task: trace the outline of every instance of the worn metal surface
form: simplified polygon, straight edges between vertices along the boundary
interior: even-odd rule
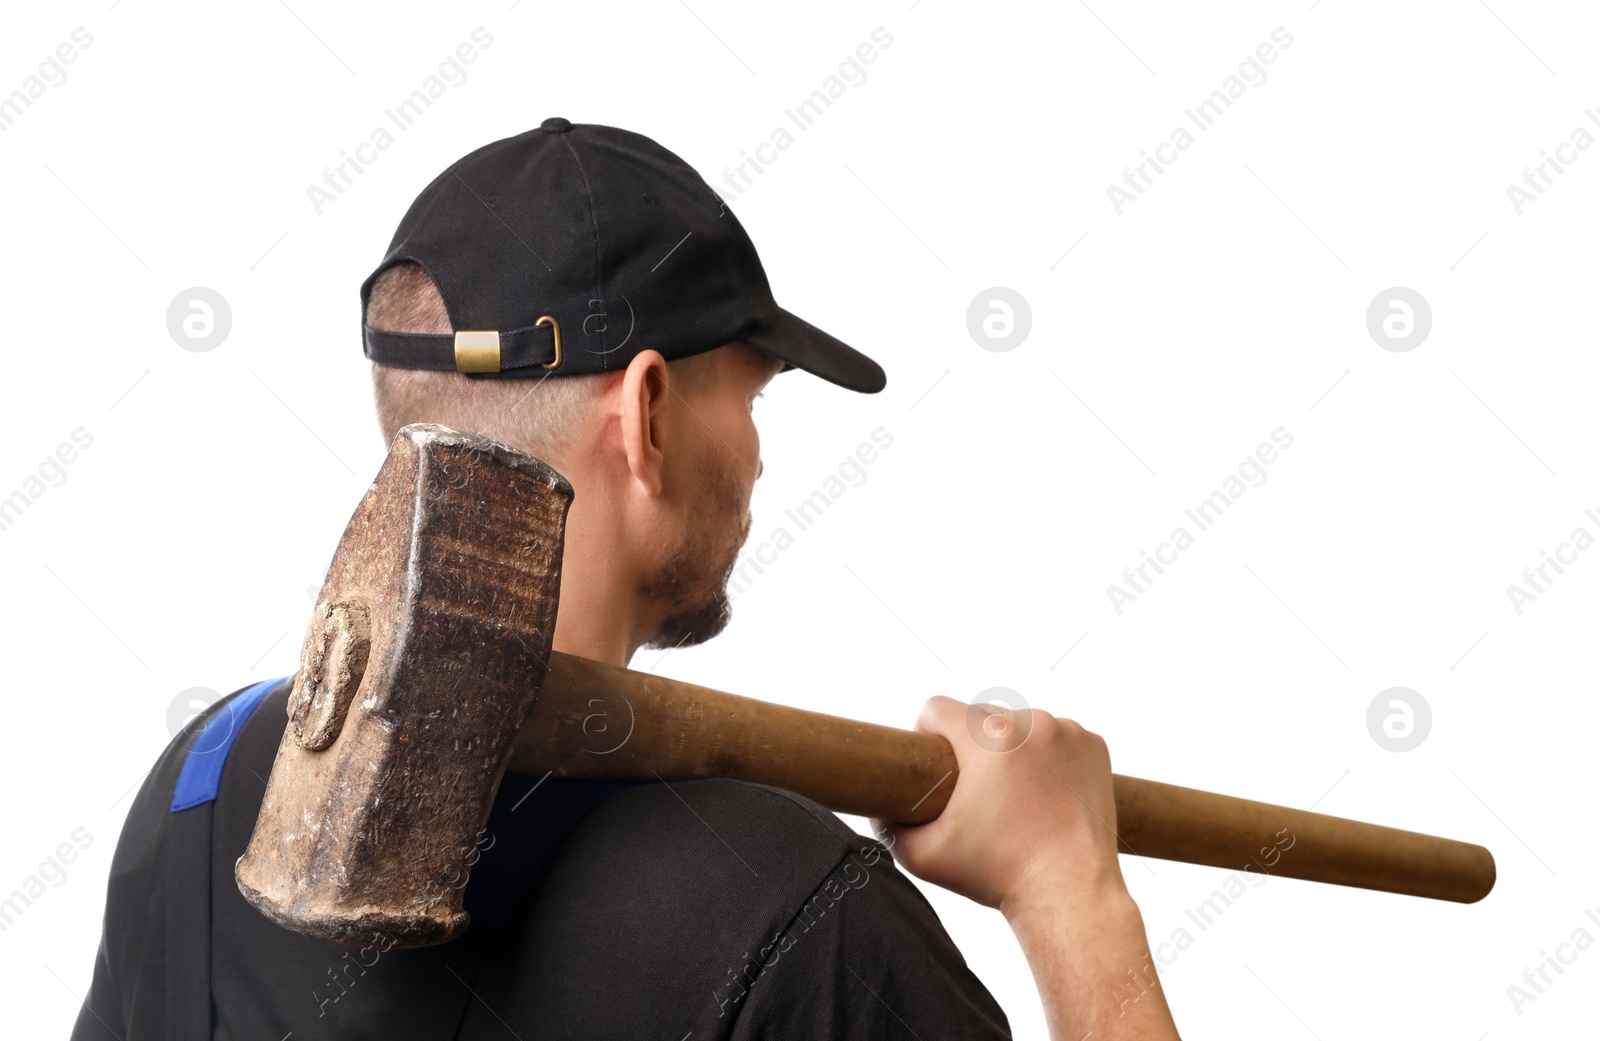
[[[380,932],[402,948],[444,942],[466,926],[461,887],[521,725],[535,701],[548,660],[558,601],[563,529],[573,490],[553,468],[496,442],[430,424],[404,427],[341,539],[308,629],[285,729],[252,840],[234,872],[242,894],[263,913],[287,928],[340,943],[367,944]]]

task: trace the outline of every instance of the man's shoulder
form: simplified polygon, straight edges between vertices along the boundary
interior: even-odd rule
[[[708,831],[717,821],[753,840],[784,838],[827,847],[849,846],[862,840],[834,814],[808,798],[778,787],[724,778],[705,778],[693,780],[639,784],[614,797],[601,809],[636,826],[649,820],[664,831],[692,843],[701,837],[675,827],[685,819],[696,820]]]
[[[805,895],[852,853],[877,857],[883,852],[876,842],[852,831],[841,819],[811,800],[779,788],[729,779],[708,778],[679,782],[639,784],[613,796],[590,813],[569,839],[552,870],[559,871],[564,863],[582,862],[590,872],[601,870],[655,891],[686,884],[710,885],[771,898]]]
[[[215,799],[225,764],[235,757],[256,758],[264,751],[269,763],[276,746],[270,727],[247,726],[263,706],[276,700],[280,720],[287,704],[288,677],[248,684],[218,699],[179,728],[148,770],[133,800],[118,841],[124,872],[140,866],[153,867],[164,858],[165,823],[171,814]],[[273,743],[265,746],[262,737]],[[120,873],[114,864],[113,875]]]
[[[909,1016],[923,1037],[955,1024],[961,1036],[1005,1037],[1005,1016],[969,970],[926,899],[897,867],[882,845],[853,831],[823,806],[784,790],[731,779],[642,784],[613,796],[590,813],[561,848],[478,990],[511,1022],[535,1022],[538,1010],[562,1006],[582,1022],[607,1017],[618,1036],[692,1032],[698,1037],[890,1037]],[[618,979],[631,980],[624,994],[615,987]]]
[[[596,912],[611,920],[654,923],[663,930],[646,929],[629,941],[647,946],[751,939],[792,916],[839,867],[854,858],[892,868],[880,845],[856,833],[818,804],[781,789],[734,780],[710,778],[679,782],[639,784],[614,795],[588,813],[549,862],[533,897],[531,913],[553,932],[591,933]]]

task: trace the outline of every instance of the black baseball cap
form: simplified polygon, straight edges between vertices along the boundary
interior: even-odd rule
[[[640,351],[654,348],[670,361],[739,341],[829,381],[866,394],[880,391],[886,382],[882,368],[867,356],[776,304],[754,245],[734,214],[692,167],[648,137],[625,130],[553,117],[530,131],[485,145],[455,162],[424,189],[404,215],[384,259],[361,285],[364,355],[379,364],[393,367],[461,371],[480,378],[560,376],[621,370]],[[415,334],[372,329],[364,320],[372,286],[383,271],[408,259],[425,267],[442,295],[454,334]]]

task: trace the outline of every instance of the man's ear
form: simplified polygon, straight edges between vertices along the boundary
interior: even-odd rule
[[[651,496],[659,495],[662,490],[664,415],[669,392],[666,360],[656,350],[643,350],[631,360],[623,376],[621,411],[623,444],[630,472]]]

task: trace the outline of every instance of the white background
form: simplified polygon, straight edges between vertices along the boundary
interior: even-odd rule
[[[1586,552],[1518,615],[1505,589],[1599,511],[1593,308],[1598,148],[1583,152],[1519,215],[1505,191],[1600,106],[1593,14],[1578,5],[1312,3],[1227,5],[805,4],[778,10],[707,0],[663,4],[219,5],[127,2],[24,7],[0,39],[0,93],[13,90],[80,25],[94,41],[0,136],[7,342],[0,496],[11,494],[80,426],[94,442],[0,537],[9,723],[0,896],[21,885],[80,826],[93,842],[0,936],[8,1035],[64,1036],[88,983],[109,863],[132,787],[168,740],[168,706],[190,686],[221,692],[292,671],[314,588],[348,515],[383,457],[358,340],[358,291],[415,193],[459,155],[557,116],[639,130],[678,153],[715,184],[881,26],[893,44],[731,204],[759,246],[779,302],[882,361],[890,382],[879,396],[856,396],[799,372],[778,378],[756,410],[765,443],[752,546],[881,425],[894,444],[738,598],[735,623],[709,646],[637,656],[634,666],[810,708],[908,727],[929,694],[968,699],[997,684],[1106,736],[1117,771],[1480,842],[1496,853],[1499,884],[1479,905],[1450,904],[1274,879],[1243,895],[1202,933],[1186,917],[1229,873],[1123,858],[1155,945],[1187,926],[1195,942],[1161,972],[1180,1027],[1191,1037],[1567,1038],[1593,1031],[1600,947],[1590,948],[1519,1011],[1506,990],[1600,909],[1593,824],[1597,549]],[[929,887],[929,899],[1022,1038],[1045,1036],[1031,975],[1000,915]],[[494,38],[454,86],[319,216],[305,192],[480,25]],[[1119,616],[1106,592],[1280,426],[1295,440],[1230,510]],[[1294,41],[1143,195],[1117,215],[1106,192],[1280,26]],[[166,329],[168,303],[192,285],[217,289],[233,309],[229,338],[207,354],[180,350]],[[1393,285],[1414,288],[1432,305],[1432,332],[1414,351],[1381,350],[1365,327],[1369,302]],[[1415,751],[1387,752],[1367,733],[1367,704],[1396,684],[1417,690],[1432,707],[1433,730]],[[966,328],[969,303],[992,286],[1014,288],[1031,304],[1031,332],[1009,352],[981,350]]]

